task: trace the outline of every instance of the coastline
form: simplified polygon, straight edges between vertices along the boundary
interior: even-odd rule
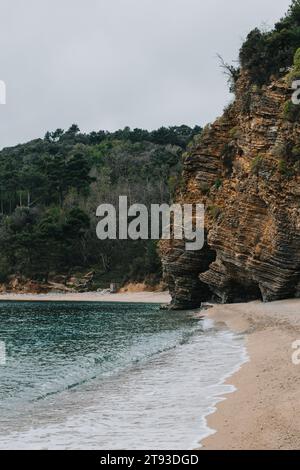
[[[104,294],[97,292],[86,292],[84,293],[58,293],[36,294],[16,294],[12,293],[4,294],[0,294],[0,301],[38,302],[115,302],[122,303],[120,302],[129,303],[156,303],[167,304],[172,300],[168,292],[128,292],[112,294]]]
[[[239,370],[225,382],[234,386],[236,391],[228,395],[217,404],[215,412],[206,418],[208,427],[217,432],[201,441],[202,450],[288,450],[300,448],[300,367],[293,364],[291,355],[295,352],[291,345],[300,338],[300,300],[286,300],[266,304],[259,302],[252,302],[247,304],[221,305],[215,306],[207,312],[207,317],[213,319],[218,325],[225,325],[236,332],[245,334],[247,351],[250,361],[244,364]]]
[[[295,351],[291,346],[295,341],[300,340],[300,298],[269,303],[255,302],[230,305],[215,305],[211,308],[201,312],[206,318],[213,320],[216,325],[244,335],[248,361],[244,360],[237,370],[222,383],[228,387],[228,393],[221,395],[205,420],[210,433],[198,442],[202,450],[290,450],[300,448],[300,366],[293,365],[292,356]],[[0,302],[114,302],[137,303],[169,303],[170,297],[169,292],[130,292],[114,294],[104,294],[93,292],[86,293],[48,294],[0,294]]]

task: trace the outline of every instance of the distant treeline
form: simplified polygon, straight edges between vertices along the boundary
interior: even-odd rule
[[[202,132],[200,127],[177,126],[151,131],[127,128],[114,132],[100,131],[84,135],[74,123],[67,131],[59,129],[53,132],[47,132],[44,139],[38,139],[15,147],[3,149],[0,153],[0,282],[6,282],[10,275],[21,275],[31,279],[43,281],[56,274],[68,274],[93,269],[96,273],[96,287],[104,287],[111,280],[119,282],[143,280],[147,277],[156,282],[160,275],[160,265],[155,242],[98,241],[95,234],[96,223],[95,212],[98,205],[102,203],[117,204],[119,195],[127,195],[130,203],[137,202],[147,204],[169,202],[175,189],[180,183],[182,153],[195,136]]]

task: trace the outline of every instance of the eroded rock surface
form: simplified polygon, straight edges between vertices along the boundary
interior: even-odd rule
[[[207,128],[199,139],[185,156],[182,189],[178,192],[177,201],[183,203],[204,203],[206,208],[207,245],[201,252],[186,252],[183,243],[173,241],[161,243],[161,252],[165,275],[173,298],[172,308],[188,308],[195,307],[212,298],[222,302],[235,302],[260,298],[266,302],[300,295],[300,122],[294,122],[286,113],[286,104],[291,98],[292,93],[287,78],[283,78],[261,88],[251,85],[246,73],[242,73],[237,84],[235,101],[216,122]]]

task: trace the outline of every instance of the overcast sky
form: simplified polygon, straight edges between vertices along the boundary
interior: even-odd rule
[[[47,130],[54,130],[59,127],[66,129],[73,123],[77,123],[82,131],[105,129],[112,130],[126,126],[152,129],[164,125],[203,125],[218,116],[230,99],[225,78],[219,68],[216,54],[220,53],[226,61],[236,60],[240,46],[247,33],[256,26],[271,25],[285,13],[291,0],[84,0],[1,0],[0,17],[0,79],[7,83],[7,105],[0,105],[0,148],[43,136]]]

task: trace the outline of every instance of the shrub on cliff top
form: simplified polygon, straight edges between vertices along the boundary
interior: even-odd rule
[[[272,31],[262,32],[257,28],[250,32],[240,51],[240,60],[242,67],[248,71],[252,82],[261,85],[267,83],[272,75],[278,77],[282,73],[286,73],[287,69],[292,66],[295,54],[300,44],[300,0],[294,0],[291,5],[286,15],[277,23]],[[300,67],[299,56],[297,54],[296,59]]]
[[[294,58],[294,66],[299,72],[300,70],[300,49],[299,47],[295,53]]]
[[[293,67],[291,71],[288,76],[288,80],[291,85],[293,81],[297,79],[300,79],[300,49],[299,47],[295,53],[294,58]]]

